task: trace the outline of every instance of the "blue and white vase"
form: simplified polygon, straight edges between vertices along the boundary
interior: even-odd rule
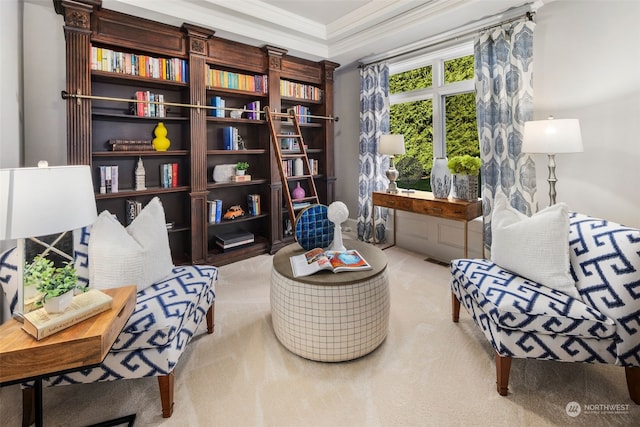
[[[431,172],[430,180],[432,192],[435,198],[448,198],[451,188],[451,174],[448,168],[448,159],[445,157],[436,157],[433,162],[433,166]]]

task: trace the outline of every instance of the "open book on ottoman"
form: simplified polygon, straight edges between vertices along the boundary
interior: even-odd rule
[[[344,251],[326,251],[320,248],[315,248],[300,255],[292,256],[290,260],[294,277],[298,277],[311,275],[319,271],[326,270],[336,273],[350,271],[368,270],[372,268],[357,250],[352,249]]]

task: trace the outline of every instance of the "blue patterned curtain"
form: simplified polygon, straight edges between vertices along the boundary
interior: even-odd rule
[[[535,164],[531,155],[522,153],[521,148],[525,121],[532,120],[533,114],[533,36],[535,23],[531,21],[519,21],[490,29],[479,34],[475,41],[474,50],[476,85],[476,104],[482,166],[484,233],[485,246],[490,249],[491,241],[491,215],[496,191],[501,189],[510,200],[512,207],[530,216],[536,209],[535,198],[536,188]]]
[[[387,155],[382,156],[377,154],[380,135],[389,133],[389,99],[388,95],[389,81],[388,66],[385,62],[361,67],[360,76],[360,104],[359,179],[358,216],[357,227],[358,239],[368,241],[372,239],[372,191],[385,191],[389,183],[385,173],[388,167],[389,159]],[[375,224],[376,241],[384,241],[385,231],[385,224],[387,217],[387,209],[376,207]]]

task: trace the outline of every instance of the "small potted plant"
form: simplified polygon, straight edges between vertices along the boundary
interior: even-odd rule
[[[481,160],[479,157],[467,155],[455,156],[448,161],[448,167],[452,175],[453,197],[459,199],[470,201],[477,200],[478,196],[478,176],[481,166]]]
[[[82,286],[78,286],[78,278],[77,273],[71,262],[67,263],[62,267],[55,267],[53,261],[49,260],[39,254],[25,268],[24,280],[25,286],[34,286],[42,295],[41,299],[35,304],[39,306],[44,306],[45,310],[50,313],[56,313],[64,311],[71,303],[75,289],[78,288],[85,290]]]
[[[249,164],[246,162],[238,162],[236,165],[236,175],[240,176],[245,175],[246,170],[249,168]]]

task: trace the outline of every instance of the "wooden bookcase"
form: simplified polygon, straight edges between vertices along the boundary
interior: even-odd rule
[[[204,263],[222,265],[262,253],[273,253],[294,239],[284,230],[288,219],[279,174],[264,115],[233,118],[226,109],[223,117],[216,117],[210,106],[214,97],[224,98],[226,108],[243,109],[252,102],[259,101],[260,105],[279,112],[301,104],[313,115],[327,117],[333,116],[333,73],[338,64],[327,61],[315,62],[289,56],[286,50],[269,46],[259,48],[215,37],[213,30],[186,24],[176,27],[101,8],[101,0],[53,0],[57,13],[63,15],[66,46],[66,94],[69,164],[87,164],[92,166],[98,211],[107,209],[125,224],[127,199],[145,203],[157,196],[161,199],[168,220],[175,224],[168,234],[175,263]],[[184,60],[185,82],[92,69],[92,47],[163,59],[163,64]],[[317,160],[316,186],[322,203],[329,204],[334,200],[333,121],[314,118],[302,127],[310,158]],[[165,124],[171,144],[167,151],[110,151],[108,140],[152,140],[155,126],[161,121]],[[126,101],[135,97],[137,90],[160,94],[168,104],[165,117],[139,117],[131,113],[131,103]],[[210,69],[251,76],[265,76],[265,91],[257,91],[245,85],[240,89],[212,85],[208,77]],[[212,173],[217,165],[234,164],[240,161],[249,162],[250,182],[214,182]],[[255,235],[255,243],[224,251],[215,244],[217,234],[247,230]],[[235,220],[213,223],[209,221],[209,200],[223,200],[223,211],[239,203],[247,214]],[[119,193],[100,194],[100,166],[119,166]],[[280,94],[281,80],[310,86],[322,94],[320,99],[304,99]],[[227,127],[235,127],[245,144],[245,149],[227,150],[223,145],[222,130]],[[162,188],[159,165],[174,162],[178,165],[177,186]],[[140,157],[144,162],[147,190],[135,191],[135,168]],[[248,216],[247,198],[250,193],[260,195],[261,214]],[[117,98],[125,101],[98,99],[93,97]]]

